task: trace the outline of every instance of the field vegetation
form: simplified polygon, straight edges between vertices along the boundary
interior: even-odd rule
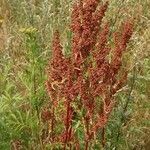
[[[90,62],[94,66],[97,61],[91,61],[94,56],[85,54],[84,64],[75,60],[69,61],[70,56],[74,57],[76,53],[73,49],[73,45],[77,49],[72,43],[73,36],[78,34],[76,29],[71,26],[75,20],[73,16],[74,6],[77,0],[0,0],[0,150],[64,150],[83,150],[146,150],[150,149],[150,61],[150,0],[109,0],[108,8],[103,17],[101,25],[101,31],[107,31],[106,21],[109,25],[109,31],[106,43],[112,47],[109,56],[105,55],[110,59],[116,56],[121,61],[122,65],[118,68],[119,72],[116,73],[121,79],[122,75],[125,82],[116,81],[121,84],[114,95],[109,96],[115,100],[109,113],[109,117],[102,119],[103,125],[97,124],[98,131],[92,128],[93,121],[99,114],[103,114],[103,107],[102,101],[103,95],[108,96],[105,92],[101,96],[97,101],[96,106],[100,105],[102,110],[93,107],[95,115],[93,119],[91,116],[92,112],[86,104],[80,102],[82,98],[82,92],[76,96],[76,101],[71,102],[70,110],[77,110],[71,115],[70,122],[66,123],[65,114],[67,110],[67,101],[63,99],[70,99],[70,88],[67,87],[70,82],[61,79],[61,90],[57,89],[60,81],[54,74],[53,69],[56,68],[61,76],[68,77],[59,67],[67,64],[67,69],[73,71],[68,66],[75,65],[77,72],[70,72],[76,75],[73,79],[74,83],[79,83],[78,78],[79,72],[85,75],[84,81],[89,82],[91,86],[93,82],[88,80],[88,67],[91,67]],[[123,34],[126,39],[123,39],[125,47],[125,51],[121,55],[116,55],[112,50],[116,46],[112,35],[117,31],[122,33],[124,25],[128,30]],[[56,57],[56,48],[59,56],[59,50],[61,50],[66,59],[66,64],[58,64],[58,66],[53,66],[52,61],[57,64],[59,59]],[[93,129],[94,134],[90,140],[90,135],[85,129],[87,124]],[[63,98],[59,98],[59,102],[54,102],[55,96],[58,96],[60,91],[64,93]],[[107,93],[111,88],[111,83],[108,79],[109,90],[107,87]],[[107,2],[104,0],[99,2],[101,6]],[[95,59],[99,59],[100,53],[96,53]],[[94,77],[98,69],[92,69]],[[82,90],[91,92],[88,87]],[[52,119],[55,123],[52,129]],[[93,96],[95,100],[99,94]],[[89,120],[83,119],[84,117],[90,118]],[[70,129],[73,134],[68,134]],[[62,88],[69,90],[64,92]],[[80,103],[81,109],[77,108]],[[90,46],[93,48],[97,44]],[[101,45],[105,46],[104,41]],[[53,93],[49,90],[50,86]],[[66,132],[62,135],[63,130]]]

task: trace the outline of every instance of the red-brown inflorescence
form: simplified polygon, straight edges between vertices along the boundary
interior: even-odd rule
[[[48,66],[48,79],[46,83],[47,87],[47,91],[51,99],[52,105],[51,119],[52,133],[57,128],[58,122],[62,119],[61,123],[63,124],[62,132],[54,135],[60,137],[54,139],[59,139],[64,145],[64,149],[70,146],[69,142],[75,142],[79,150],[79,140],[75,133],[73,126],[73,121],[77,119],[84,124],[85,129],[84,133],[85,139],[85,149],[88,149],[90,140],[94,139],[94,135],[98,129],[103,129],[107,123],[111,112],[114,106],[115,102],[115,95],[117,91],[123,87],[126,81],[127,77],[127,72],[120,74],[119,72],[121,68],[122,64],[122,57],[123,53],[126,49],[128,43],[133,31],[133,25],[130,21],[126,21],[123,25],[122,30],[114,33],[114,49],[109,44],[108,36],[110,36],[109,27],[109,23],[105,22],[103,26],[101,26],[102,20],[105,15],[108,6],[108,2],[99,6],[99,0],[81,0],[78,4],[78,1],[73,7],[71,18],[71,30],[73,34],[72,39],[72,53],[70,58],[67,58],[63,55],[60,40],[59,32],[57,30],[54,35],[52,48],[52,58]],[[60,111],[63,116],[57,121],[58,117],[56,113],[56,110],[60,103],[63,105],[64,111]],[[78,111],[81,111],[79,116]],[[55,142],[53,137],[53,142]]]

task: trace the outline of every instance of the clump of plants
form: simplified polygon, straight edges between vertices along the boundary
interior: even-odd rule
[[[42,121],[49,124],[46,134],[42,136],[45,143],[51,143],[52,147],[66,150],[67,149],[74,149],[78,150],[83,149],[88,150],[89,148],[98,149],[105,146],[107,140],[105,136],[105,129],[110,117],[112,111],[116,104],[116,95],[125,84],[127,80],[127,75],[128,73],[126,68],[122,66],[122,58],[125,51],[126,51],[127,45],[132,35],[133,29],[133,25],[131,21],[127,20],[122,23],[120,30],[113,33],[111,33],[109,23],[107,22],[102,22],[108,7],[108,2],[100,5],[99,0],[82,0],[74,4],[71,17],[71,30],[72,34],[71,41],[71,52],[70,56],[65,56],[61,44],[59,30],[54,33],[52,48],[52,57],[50,60],[47,70],[47,74],[48,78],[46,82],[46,88],[50,99],[49,103],[51,107],[46,109],[42,112]]]

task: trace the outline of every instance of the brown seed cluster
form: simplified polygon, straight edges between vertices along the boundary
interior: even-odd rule
[[[51,132],[55,132],[58,124],[61,121],[63,125],[62,132],[54,136],[58,136],[61,141],[64,145],[64,149],[70,146],[69,143],[73,142],[78,145],[76,149],[80,149],[79,140],[75,133],[73,126],[73,121],[77,119],[84,124],[85,128],[84,134],[85,138],[85,149],[88,149],[88,144],[90,140],[94,138],[94,136],[98,129],[104,128],[107,122],[115,103],[114,95],[115,95],[117,91],[123,87],[127,77],[127,73],[126,71],[120,75],[119,72],[121,68],[122,64],[122,57],[123,53],[126,49],[128,43],[133,31],[133,26],[132,22],[128,21],[125,22],[119,32],[114,32],[114,47],[112,48],[109,43],[108,39],[110,35],[109,27],[109,23],[105,22],[103,26],[101,24],[106,11],[108,7],[108,2],[100,5],[99,0],[82,0],[78,3],[74,4],[71,17],[71,30],[73,34],[72,39],[72,53],[70,58],[65,58],[62,52],[62,48],[60,42],[60,36],[58,31],[56,31],[53,38],[52,53],[52,58],[49,63],[47,71],[48,79],[46,83],[48,93],[50,97],[52,104],[53,112],[51,116],[52,122],[53,127]],[[65,111],[60,113],[64,116],[57,121],[57,116],[56,111],[58,106],[61,101]],[[78,111],[82,112],[82,117],[78,115]]]

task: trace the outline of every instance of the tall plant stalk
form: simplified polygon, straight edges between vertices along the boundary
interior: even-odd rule
[[[64,150],[68,148],[70,142],[74,143],[74,142],[79,140],[75,132],[73,124],[76,120],[76,116],[80,121],[83,118],[85,118],[84,124],[85,130],[83,134],[84,136],[85,142],[84,146],[85,150],[88,150],[92,141],[96,140],[97,136],[93,136],[100,130],[102,131],[102,140],[99,144],[105,147],[105,127],[108,121],[116,101],[115,98],[115,94],[125,85],[127,78],[127,72],[125,69],[123,73],[120,73],[122,64],[122,57],[127,47],[127,43],[128,43],[133,31],[133,26],[132,22],[128,20],[123,23],[120,31],[116,31],[113,35],[114,39],[114,47],[111,47],[108,40],[110,35],[109,26],[109,22],[102,24],[102,20],[108,7],[108,2],[100,5],[98,0],[84,0],[74,4],[71,17],[71,29],[72,33],[71,48],[72,52],[69,58],[64,55],[62,51],[61,41],[59,31],[56,31],[54,34],[52,46],[52,58],[49,63],[47,70],[48,79],[46,83],[47,87],[46,88],[49,95],[54,106],[53,107],[57,108],[61,102],[64,108],[60,113],[64,116],[57,120],[56,116],[60,114],[56,114],[55,118],[56,122],[55,127],[60,119],[64,128],[60,134],[55,134],[57,140],[52,141],[55,142],[62,142],[64,145]],[[76,109],[72,106],[80,106],[80,110],[82,110],[80,117]],[[109,58],[112,54],[111,62]]]

